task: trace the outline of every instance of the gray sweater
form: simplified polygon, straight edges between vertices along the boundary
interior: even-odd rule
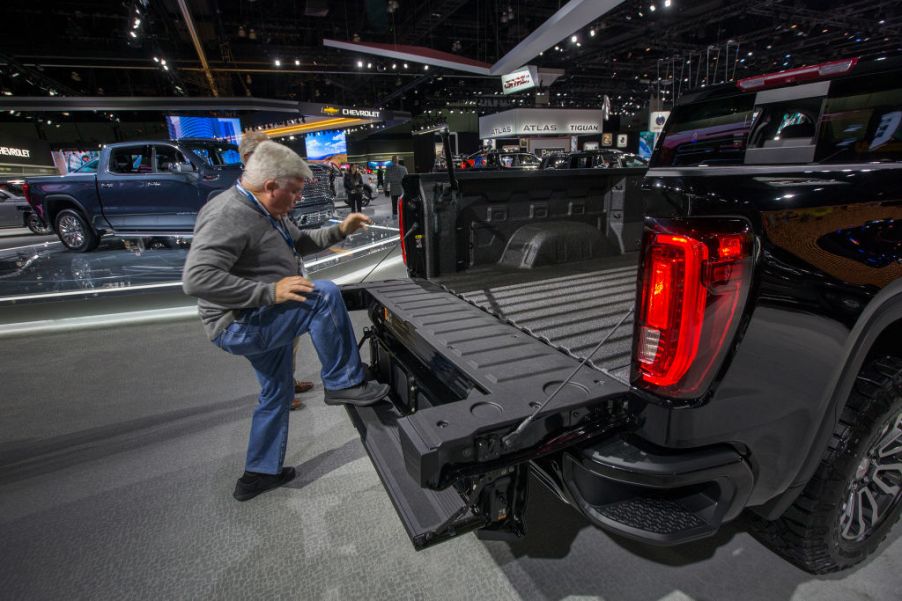
[[[241,310],[275,304],[275,282],[286,277],[298,275],[298,261],[282,236],[242,193],[234,186],[209,201],[199,212],[195,226],[194,235],[183,272],[183,288],[186,294],[198,298],[198,309],[207,334],[212,340],[239,316]],[[303,232],[286,219],[295,246],[302,255],[320,251],[339,242],[344,238],[337,226]]]

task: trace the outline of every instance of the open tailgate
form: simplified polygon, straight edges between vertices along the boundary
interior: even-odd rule
[[[580,362],[434,284],[418,280],[396,280],[343,288],[348,309],[367,309],[374,327],[368,330],[372,363],[379,380],[391,384],[391,402],[368,408],[347,407],[352,420],[415,546],[420,548],[474,528],[513,532],[523,530],[519,521],[525,501],[527,462],[627,426],[631,422],[627,410],[628,386],[601,371],[584,366],[518,437],[508,437],[575,369]]]

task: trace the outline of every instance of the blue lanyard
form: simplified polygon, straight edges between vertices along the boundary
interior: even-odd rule
[[[269,220],[271,226],[278,231],[296,257],[298,254],[294,242],[284,223],[276,220],[273,217],[261,204],[252,193],[242,187],[240,183],[236,183],[237,189],[250,199],[258,211]]]

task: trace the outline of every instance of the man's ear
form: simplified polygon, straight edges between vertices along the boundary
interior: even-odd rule
[[[266,180],[263,185],[263,191],[269,194],[271,194],[279,188],[277,180]]]

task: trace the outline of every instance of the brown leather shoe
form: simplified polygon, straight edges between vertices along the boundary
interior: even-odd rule
[[[299,394],[307,392],[313,389],[314,385],[313,382],[307,381],[301,381],[295,380],[294,387],[295,393]]]
[[[302,403],[301,399],[297,397],[295,397],[292,401],[291,405],[290,406],[290,410],[293,411],[301,407]]]

